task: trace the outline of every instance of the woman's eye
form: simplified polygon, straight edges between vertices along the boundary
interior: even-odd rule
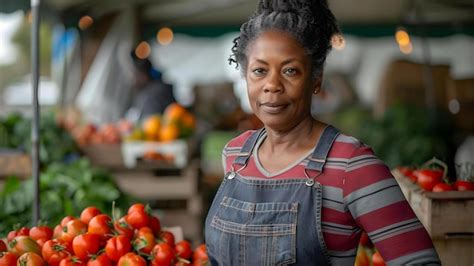
[[[260,76],[264,74],[265,72],[266,71],[262,68],[257,68],[253,70],[252,69],[252,73],[258,76]]]
[[[297,72],[298,71],[294,68],[286,68],[284,71],[285,74],[292,76],[296,74]]]

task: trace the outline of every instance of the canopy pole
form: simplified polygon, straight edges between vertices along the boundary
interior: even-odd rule
[[[39,93],[39,34],[40,14],[39,10],[40,4],[40,0],[31,0],[31,13],[32,17],[31,38],[31,65],[33,97],[32,101],[33,107],[32,132],[31,138],[32,144],[31,150],[32,162],[32,173],[34,194],[33,215],[33,224],[37,225],[40,218],[40,207],[39,184],[39,168],[40,164],[39,155],[39,140],[40,136],[39,113],[40,113],[39,106],[38,91]]]

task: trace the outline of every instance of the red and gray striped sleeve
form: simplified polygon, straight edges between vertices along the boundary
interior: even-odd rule
[[[360,228],[367,232],[369,237],[388,265],[423,264],[439,265],[440,262],[430,237],[425,229],[412,210],[401,191],[400,187],[385,164],[375,156],[370,147],[360,144],[354,151],[347,164],[343,188],[344,201],[354,219]]]

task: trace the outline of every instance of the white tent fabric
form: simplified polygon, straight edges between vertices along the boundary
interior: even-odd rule
[[[114,122],[120,119],[124,112],[130,97],[133,78],[132,63],[130,56],[134,35],[134,20],[132,10],[128,9],[121,13],[114,23],[101,45],[83,83],[77,98],[76,103],[86,120],[97,124],[101,124],[109,122]]]

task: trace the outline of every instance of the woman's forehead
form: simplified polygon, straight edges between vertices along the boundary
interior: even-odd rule
[[[288,33],[280,31],[272,30],[270,31],[266,31],[260,34],[249,46],[248,52],[249,60],[251,56],[252,57],[266,56],[267,55],[272,54],[284,56],[290,56],[299,58],[306,57],[305,49],[303,47],[295,38]]]

